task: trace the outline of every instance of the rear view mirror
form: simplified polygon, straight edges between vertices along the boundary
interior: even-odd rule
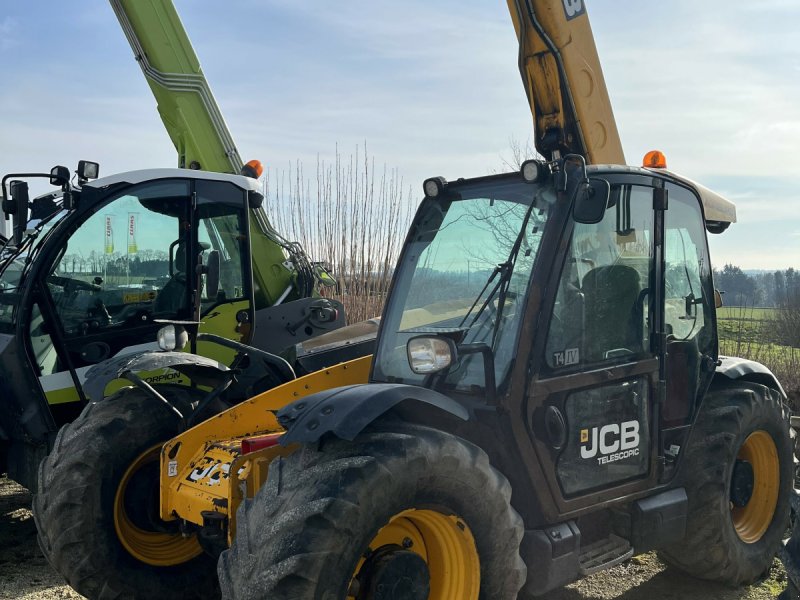
[[[610,186],[608,182],[602,179],[592,178],[579,184],[577,188],[573,209],[573,218],[577,223],[594,224],[600,222],[603,218],[610,194]]]
[[[220,253],[216,250],[211,250],[208,255],[205,267],[205,281],[206,297],[209,299],[216,299],[219,291],[220,275]]]
[[[13,245],[18,246],[22,241],[28,220],[29,195],[27,182],[18,180],[15,180],[10,183],[10,187],[11,202],[8,207],[12,209],[13,221]]]

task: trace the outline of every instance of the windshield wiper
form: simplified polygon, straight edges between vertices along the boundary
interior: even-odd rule
[[[460,323],[460,327],[464,325],[486,290],[499,274],[500,277],[490,291],[480,308],[476,313],[469,325],[470,329],[475,324],[493,300],[497,293],[497,307],[492,335],[491,348],[494,348],[499,327],[513,272],[529,220],[536,203],[534,197],[526,212],[518,234],[506,260],[495,267],[469,310]]]

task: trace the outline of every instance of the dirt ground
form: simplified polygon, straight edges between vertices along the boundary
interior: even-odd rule
[[[766,581],[746,588],[732,589],[685,577],[675,570],[666,568],[653,553],[637,557],[611,570],[592,576],[546,596],[546,600],[773,600],[785,586],[785,573],[781,565],[776,561]],[[0,477],[0,599],[46,600],[55,599],[79,599],[83,597],[73,591],[49,566],[39,550],[36,540],[36,532],[30,509],[30,496],[27,491],[4,477]]]

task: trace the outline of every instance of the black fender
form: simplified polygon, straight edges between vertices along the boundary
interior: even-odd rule
[[[767,367],[760,363],[751,360],[735,357],[720,357],[720,361],[716,368],[714,378],[716,381],[721,377],[725,377],[731,380],[741,380],[759,384],[774,389],[780,393],[785,401],[787,395],[777,378]]]
[[[407,400],[416,400],[439,408],[464,420],[468,420],[469,416],[467,409],[449,397],[430,389],[404,384],[384,384],[370,383],[339,387],[315,393],[291,403],[277,412],[277,420],[287,431],[280,439],[280,443],[285,446],[292,443],[312,443],[317,441],[325,434],[330,432],[342,439],[351,441],[368,425],[396,405]]]
[[[229,370],[227,366],[209,358],[183,352],[146,350],[112,358],[92,366],[87,372],[87,377],[82,386],[84,393],[90,401],[99,401],[103,399],[105,388],[113,380],[123,378],[126,372],[139,372],[170,368],[188,377],[195,383],[213,387],[217,385]]]

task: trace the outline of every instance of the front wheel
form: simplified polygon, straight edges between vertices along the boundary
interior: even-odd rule
[[[511,487],[507,480],[489,464],[488,456],[476,446],[454,436],[426,427],[399,425],[390,429],[376,429],[361,435],[352,442],[333,440],[319,448],[306,446],[271,465],[267,482],[253,499],[244,501],[237,514],[236,535],[231,550],[223,552],[217,567],[225,599],[341,599],[476,600],[480,598],[502,600],[515,598],[525,579],[526,570],[518,551],[523,529],[521,518],[510,506]]]
[[[742,382],[733,382],[713,388],[707,395],[683,458],[684,483],[689,501],[687,536],[683,541],[665,549],[661,554],[668,562],[696,577],[737,585],[752,582],[765,572],[772,562],[788,524],[792,483],[793,460],[788,413],[778,392],[764,386]]]
[[[42,550],[49,562],[73,588],[88,598],[120,598],[141,599],[164,598],[212,598],[218,596],[213,559],[204,553],[195,537],[183,537],[176,522],[161,522],[158,511],[159,489],[159,457],[161,445],[180,431],[177,415],[139,390],[128,388],[103,401],[89,404],[78,418],[60,431],[52,452],[40,465],[38,492],[34,497],[33,508]],[[175,391],[173,395],[185,396],[186,392]]]

